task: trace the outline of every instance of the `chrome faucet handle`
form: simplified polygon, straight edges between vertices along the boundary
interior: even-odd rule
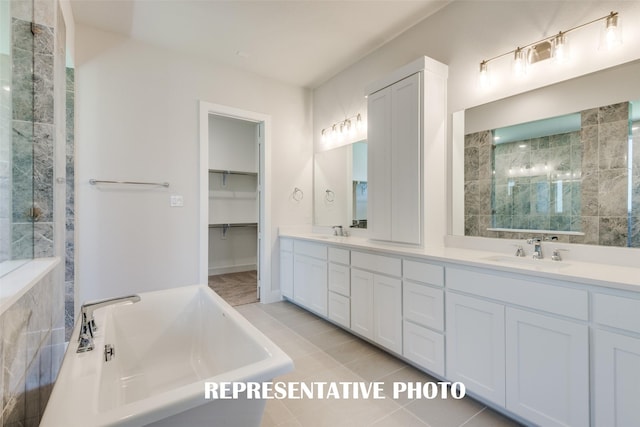
[[[523,246],[518,244],[514,244],[514,245],[516,248],[515,256],[520,257],[525,257],[526,255]]]
[[[552,261],[562,261],[562,257],[560,252],[565,252],[569,251],[567,249],[563,249],[555,248],[553,251],[551,258]]]

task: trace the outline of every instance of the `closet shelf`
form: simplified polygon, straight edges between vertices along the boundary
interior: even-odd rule
[[[213,169],[209,169],[209,173],[218,173],[229,174],[238,175],[257,176],[257,172],[239,171],[225,170]]]
[[[216,223],[214,224],[209,224],[209,228],[226,228],[245,227],[257,227],[258,223]]]

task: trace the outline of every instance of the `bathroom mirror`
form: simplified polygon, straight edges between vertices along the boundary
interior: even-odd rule
[[[524,238],[542,234],[556,235],[560,241],[608,246],[640,247],[640,82],[637,78],[640,72],[640,60],[453,114],[452,123],[453,138],[452,177],[453,234],[459,235],[502,238]]]
[[[321,226],[327,226],[342,225],[346,227],[366,228],[367,220],[366,216],[367,198],[367,145],[365,140],[323,151],[314,153],[314,225]]]

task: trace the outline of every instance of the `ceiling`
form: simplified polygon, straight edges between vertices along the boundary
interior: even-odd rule
[[[345,1],[331,0],[70,0],[76,25],[85,25],[120,34],[158,46],[208,58],[218,63],[234,67],[298,86],[314,88],[444,6],[453,0],[389,0],[381,1],[359,0]]]

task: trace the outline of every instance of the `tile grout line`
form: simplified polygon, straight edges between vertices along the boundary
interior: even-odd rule
[[[460,425],[459,427],[462,427],[467,424],[473,419],[483,412],[488,408],[485,406],[475,414],[461,424]]]

